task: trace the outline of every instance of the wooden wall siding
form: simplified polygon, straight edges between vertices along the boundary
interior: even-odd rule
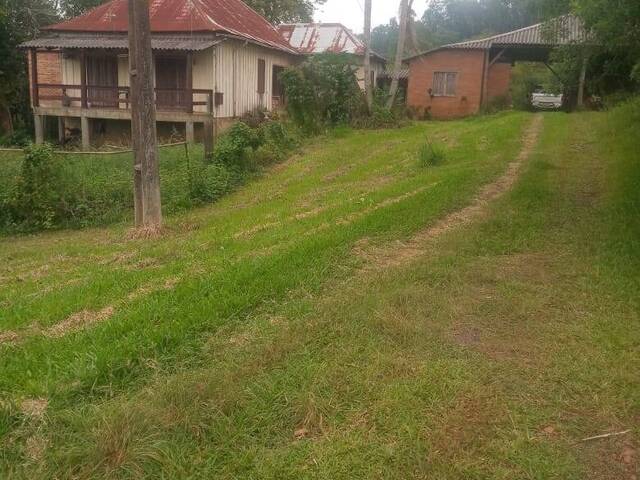
[[[211,90],[215,91],[214,50],[213,48],[199,52],[194,52],[193,57],[193,88]],[[207,95],[203,94],[194,94],[193,97],[195,102],[204,102],[208,100]],[[194,106],[194,112],[199,113],[207,113],[207,106]]]
[[[259,107],[271,109],[273,88],[272,81],[272,71],[274,65],[286,67],[297,61],[297,57],[235,40],[230,40],[204,51],[194,53],[193,72],[193,88],[212,90],[223,94],[223,103],[216,108],[216,116],[220,118],[229,118],[238,117],[249,111]],[[80,85],[80,62],[78,57],[65,55],[62,61],[62,80],[54,83]],[[129,86],[128,57],[122,54],[118,60],[118,78],[119,86]],[[258,93],[258,59],[265,61],[265,94]],[[205,101],[207,97],[203,94],[193,96],[195,101]],[[80,88],[76,91],[69,90],[69,96],[80,97]],[[206,106],[196,106],[194,112],[206,112]],[[80,108],[80,102],[73,102],[71,106]]]
[[[373,86],[377,85],[377,81],[379,76],[384,73],[385,69],[385,64],[375,58],[372,58],[371,67],[374,74],[374,79]],[[363,66],[359,66],[356,75],[360,87],[363,91],[365,88],[365,83],[364,81],[365,75]]]
[[[289,66],[296,61],[296,57],[243,42],[230,40],[216,46],[215,90],[223,94],[224,98],[223,104],[217,107],[217,116],[221,118],[238,117],[249,111],[259,107],[271,109],[273,89],[272,80],[272,70],[274,65]],[[258,59],[264,60],[266,69],[264,94],[258,93]]]

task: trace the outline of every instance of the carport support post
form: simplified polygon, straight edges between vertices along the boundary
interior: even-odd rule
[[[185,139],[187,143],[194,143],[194,137],[195,139],[194,130],[194,122],[190,121],[187,121],[185,125]]]
[[[81,125],[82,147],[82,151],[87,151],[90,149],[91,145],[90,119],[85,116],[81,116]]]
[[[34,115],[35,144],[42,145],[44,142],[44,117],[41,115]]]

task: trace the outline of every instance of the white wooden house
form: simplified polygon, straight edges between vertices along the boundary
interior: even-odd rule
[[[180,125],[189,141],[193,140],[195,131],[210,127],[215,132],[246,112],[258,108],[273,109],[283,102],[283,89],[278,75],[284,68],[298,62],[299,54],[268,21],[239,0],[154,0],[149,3],[155,71],[157,117],[159,124]],[[83,148],[89,148],[94,133],[128,132],[131,115],[129,101],[128,28],[128,0],[112,0],[80,16],[47,28],[42,37],[22,44],[29,54],[32,105],[35,117],[37,141],[43,142],[43,118],[57,117],[61,138],[77,128],[81,133]]]

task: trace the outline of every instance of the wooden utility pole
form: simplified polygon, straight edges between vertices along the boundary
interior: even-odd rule
[[[406,37],[410,6],[411,6],[414,0],[401,0],[400,9],[400,16],[399,35],[395,59],[391,85],[387,104],[387,108],[390,109],[393,107],[398,90],[400,70],[401,70],[405,47]]]
[[[371,29],[372,7],[372,0],[365,0],[365,6],[364,13],[365,17],[364,22],[364,31],[365,53],[364,61],[365,89],[368,110],[371,114],[373,106],[373,84],[371,72]]]
[[[152,52],[148,0],[129,0],[129,58],[132,125],[132,139],[134,155],[134,183],[135,227],[153,230],[160,229],[162,222],[159,168],[156,125],[156,106],[154,90],[154,72]]]

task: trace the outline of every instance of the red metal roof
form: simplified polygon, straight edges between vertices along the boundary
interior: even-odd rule
[[[339,23],[297,23],[295,24],[283,24],[278,26],[279,31],[290,46],[305,54],[315,54],[328,52],[335,53],[348,53],[358,55],[365,55],[365,46],[363,42],[346,27]],[[384,57],[372,51],[374,56],[384,60]]]
[[[272,24],[240,0],[149,0],[150,19],[152,32],[172,33],[199,32],[219,32],[234,35],[274,48],[292,53],[296,53]],[[79,32],[126,32],[128,28],[128,0],[112,0],[68,21],[47,27],[47,30]]]

